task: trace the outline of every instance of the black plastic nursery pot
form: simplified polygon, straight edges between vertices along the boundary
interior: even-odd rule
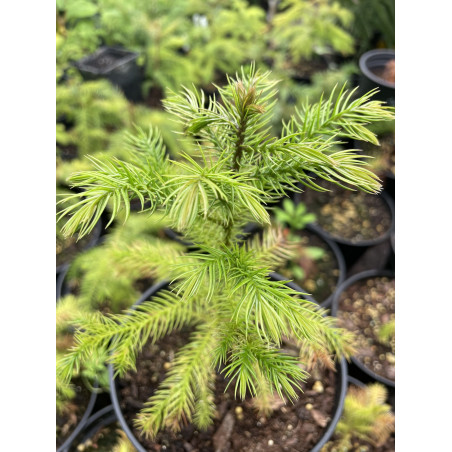
[[[175,241],[180,244],[188,248],[192,248],[196,246],[191,242],[190,242],[183,240],[182,235],[170,228],[164,228],[164,232],[165,236],[171,240]]]
[[[331,417],[320,439],[310,452],[320,452],[321,449],[333,435],[336,425],[339,420],[342,413],[347,387],[347,365],[345,359],[341,359],[337,365],[337,373],[335,382],[336,386],[334,401],[334,409]],[[131,427],[126,420],[121,407],[121,403],[119,391],[118,379],[114,377],[114,368],[110,364],[109,369],[111,398],[119,423],[130,441],[138,452],[146,452],[146,448],[141,444],[139,439],[135,435]],[[149,288],[135,304],[134,308],[145,301],[149,300],[160,291],[169,287],[169,283],[165,281]],[[269,276],[275,280],[282,281],[287,280],[279,274],[273,273]],[[290,282],[286,284],[296,291],[304,292],[300,287]],[[314,301],[310,296],[305,296],[310,301]]]
[[[348,368],[349,376],[354,377],[365,383],[369,383],[377,381],[385,385],[389,389],[390,397],[394,397],[395,381],[378,374],[368,367],[355,357],[352,357]],[[385,277],[389,279],[394,279],[395,275],[392,271],[386,270],[382,271],[378,270],[370,270],[355,275],[346,280],[337,290],[332,303],[331,315],[338,318],[339,305],[343,292],[355,283],[371,279],[372,278]]]
[[[117,417],[113,405],[110,404],[89,417],[83,429],[74,441],[68,451],[69,452],[74,452],[84,450],[86,443],[90,441],[101,429],[117,423]],[[102,445],[102,450],[108,450],[104,447],[112,447],[110,446]]]
[[[361,268],[361,271],[375,268],[382,269],[386,267],[390,252],[390,236],[395,226],[395,213],[394,202],[388,194],[384,191],[377,195],[367,195],[379,197],[390,218],[387,229],[381,233],[378,237],[371,239],[362,239],[356,240],[345,238],[327,231],[324,227],[320,226],[318,221],[307,225],[306,229],[319,234],[325,238],[337,244],[345,260],[348,276],[357,272],[355,268]],[[303,198],[297,196],[297,202],[304,202]],[[317,191],[313,196],[322,196]],[[310,212],[310,205],[305,203]]]
[[[56,281],[56,300],[58,301],[62,296],[66,295],[70,292],[65,284],[65,280],[70,266],[70,264],[66,264],[60,271],[61,272],[57,272]]]
[[[96,391],[92,391],[88,403],[88,404],[82,417],[72,432],[56,451],[57,452],[68,452],[70,447],[75,439],[85,427],[96,403],[97,395]],[[94,389],[98,388],[98,383],[94,383]]]
[[[382,78],[382,74],[385,68],[385,66],[393,60],[395,61],[395,51],[388,49],[375,49],[362,54],[359,60],[359,66],[361,73],[359,81],[359,90],[362,95],[375,88],[379,88],[379,92],[373,96],[373,100],[379,100],[387,102],[391,106],[395,106],[395,83]]]
[[[142,75],[140,67],[137,64],[138,53],[129,51],[118,47],[101,47],[94,53],[79,60],[75,64],[85,80],[92,80],[102,78],[107,79],[122,90],[127,99],[134,102],[140,101],[143,99],[141,87],[142,83]]]
[[[56,299],[57,301],[62,297],[71,293],[71,291],[67,283],[67,278],[70,267],[72,262],[67,263],[61,266],[60,271],[57,271],[56,280]],[[105,237],[101,235],[102,231],[102,225],[100,221],[96,226],[96,230],[99,225],[100,229],[100,232],[96,240],[89,246],[80,251],[86,251],[89,249],[99,245],[103,242]]]

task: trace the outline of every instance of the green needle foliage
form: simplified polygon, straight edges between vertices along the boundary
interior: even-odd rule
[[[84,189],[83,196],[72,195],[78,202],[64,211],[59,218],[72,214],[63,229],[66,234],[88,234],[108,204],[112,202],[111,219],[128,216],[132,199],[138,199],[147,214],[157,211],[165,214],[171,226],[196,245],[198,251],[167,258],[166,264],[171,286],[134,310],[114,315],[93,314],[80,322],[75,347],[59,362],[58,371],[63,381],[68,381],[83,362],[99,350],[107,351],[118,375],[135,368],[137,354],[149,340],[154,341],[182,327],[193,329],[191,340],[177,354],[167,378],[142,410],[137,422],[146,434],[153,436],[165,425],[177,429],[183,420],[189,420],[203,428],[212,421],[213,375],[217,369],[225,373],[235,385],[236,394],[242,398],[247,394],[257,397],[275,393],[294,401],[296,388],[308,375],[298,367],[299,361],[289,357],[280,350],[283,337],[289,337],[327,355],[348,356],[352,349],[350,339],[318,305],[299,298],[300,294],[279,281],[272,281],[268,276],[276,264],[287,255],[275,232],[267,229],[261,242],[252,241],[244,245],[237,235],[250,220],[264,226],[270,223],[269,214],[263,205],[274,202],[290,188],[298,189],[298,182],[316,188],[315,179],[308,171],[319,177],[375,193],[381,188],[378,180],[351,150],[334,151],[333,146],[338,136],[359,135],[363,141],[372,138],[364,125],[375,120],[393,119],[392,109],[365,97],[350,104],[347,100],[348,93],[341,91],[336,100],[306,108],[307,113],[292,119],[278,139],[269,133],[276,93],[275,84],[266,73],[251,70],[229,79],[227,87],[219,88],[219,98],[207,101],[203,92],[187,88],[165,100],[165,107],[182,125],[186,135],[194,137],[198,149],[195,155],[182,154],[177,162],[168,157],[154,127],[145,135],[138,133],[128,162],[110,158],[95,162],[97,169],[74,174],[70,180],[73,185]],[[146,246],[146,254],[132,250],[128,256],[129,262],[147,257],[150,266],[163,260],[156,247]]]

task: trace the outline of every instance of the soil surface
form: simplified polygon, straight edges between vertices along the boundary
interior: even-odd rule
[[[163,106],[162,101],[165,97],[164,92],[162,88],[158,86],[153,86],[155,87],[151,87],[145,100],[145,104],[149,107],[159,109],[163,109]]]
[[[133,429],[135,435],[147,451],[196,452],[252,452],[271,451],[308,452],[321,437],[333,413],[336,387],[336,374],[330,370],[312,372],[314,377],[302,385],[304,391],[297,402],[293,405],[289,403],[285,404],[279,399],[274,400],[274,412],[267,417],[258,414],[249,398],[242,402],[234,399],[234,387],[233,383],[224,394],[227,383],[219,373],[216,378],[215,401],[217,412],[213,424],[205,431],[198,430],[191,424],[184,427],[178,434],[165,429],[158,434],[154,442],[146,440],[137,429]],[[165,369],[169,368],[178,348],[185,344],[189,336],[187,331],[165,337],[154,345],[148,344],[139,355],[137,362],[137,372],[129,372],[118,384],[120,404],[128,425],[133,427],[133,422],[144,403],[153,393],[165,376]]]
[[[379,67],[371,68],[372,73],[389,83],[395,84],[395,60],[393,59],[387,62],[384,66]]]
[[[353,356],[373,372],[392,381],[395,381],[395,352],[394,343],[382,343],[378,334],[381,326],[395,319],[395,280],[384,277],[378,277],[359,281],[346,289],[340,296],[337,315],[340,325],[356,333],[357,341],[357,353]]]
[[[326,61],[321,59],[314,59],[309,61],[308,60],[304,60],[293,66],[293,68],[290,68],[290,72],[292,75],[292,79],[296,81],[307,81],[311,79],[312,75],[319,72],[325,71],[328,69],[328,65]]]
[[[307,230],[293,232],[302,239],[297,252],[297,258],[289,262],[287,266],[282,269],[278,269],[279,273],[293,281],[305,290],[309,292],[318,303],[325,301],[335,290],[340,273],[338,263],[334,253],[325,241],[321,239],[318,235]],[[324,251],[324,255],[319,259],[313,259],[309,257],[305,251],[305,247],[319,247]],[[299,279],[294,276],[290,265],[299,265],[303,270],[305,275],[303,279]]]
[[[345,452],[395,452],[395,437],[391,436],[383,445],[378,447],[368,442],[363,440],[356,437],[352,437],[351,441],[352,447]],[[343,449],[334,448],[333,446],[326,447],[321,449],[321,452],[344,452]],[[333,440],[339,439],[333,434]]]
[[[74,430],[82,418],[87,408],[91,394],[80,380],[77,379],[73,382],[75,390],[75,396],[67,406],[67,410],[63,413],[56,415],[56,447],[59,448]]]
[[[315,180],[317,184],[330,190],[326,192],[319,192],[312,190],[307,190],[301,194],[300,200],[307,205],[308,211],[316,215],[317,219],[316,223],[333,237],[347,240],[357,244],[363,241],[377,239],[389,230],[392,220],[391,213],[385,202],[381,197],[359,191],[353,191],[344,189],[324,180]]]

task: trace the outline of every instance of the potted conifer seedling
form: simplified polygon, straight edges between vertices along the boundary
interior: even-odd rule
[[[152,390],[148,401],[134,399],[133,388],[128,397],[139,417],[128,421],[125,429],[139,450],[183,450],[183,446],[213,450],[253,450],[290,441],[302,450],[318,450],[328,440],[340,415],[319,412],[319,407],[301,395],[301,387],[312,398],[321,393],[333,403],[335,389],[330,368],[342,369],[345,364],[335,365],[332,357],[347,357],[353,352],[352,335],[337,327],[333,318],[325,316],[325,311],[277,278],[269,278],[270,271],[287,256],[287,247],[278,242],[279,235],[267,228],[261,241],[245,242],[236,236],[251,220],[265,226],[271,222],[264,205],[274,202],[299,183],[315,190],[317,177],[372,193],[378,192],[380,185],[375,175],[366,169],[362,158],[347,150],[334,151],[336,136],[367,140],[370,134],[365,126],[370,122],[393,119],[393,110],[366,96],[352,101],[346,92],[306,108],[301,122],[293,122],[278,138],[269,136],[268,130],[277,91],[268,73],[260,73],[253,68],[219,89],[219,99],[210,99],[207,105],[203,91],[185,89],[166,100],[165,108],[182,122],[186,133],[197,141],[197,155],[181,154],[179,161],[170,160],[159,140],[152,140],[155,129],[136,146],[128,162],[112,158],[97,162],[97,170],[73,174],[71,184],[86,189],[76,205],[61,215],[72,214],[63,228],[67,234],[88,234],[109,202],[113,220],[123,206],[127,213],[133,197],[149,203],[147,212],[164,211],[171,222],[171,226],[196,246],[197,251],[166,255],[153,246],[130,249],[129,260],[145,261],[167,273],[169,282],[163,282],[144,294],[139,305],[123,314],[111,315],[96,314],[80,322],[75,345],[58,363],[58,377],[67,382],[85,360],[101,350],[110,354],[111,373],[124,384],[141,378],[146,367],[151,369],[151,374],[134,389]],[[269,430],[268,425],[285,425],[284,415],[307,421],[291,423],[292,429],[280,435]],[[249,421],[255,429],[265,425],[258,437],[242,426]],[[286,337],[301,347],[293,354],[285,344]],[[308,371],[314,379],[307,387]],[[179,350],[171,349],[171,344],[181,345]],[[303,430],[304,425],[312,427],[312,432]],[[162,368],[152,368],[157,361]]]

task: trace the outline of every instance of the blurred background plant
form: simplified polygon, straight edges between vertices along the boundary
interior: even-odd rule
[[[327,443],[321,452],[356,452],[369,451],[382,446],[386,443],[394,431],[395,425],[395,418],[390,406],[385,403],[387,396],[387,389],[381,384],[375,383],[362,387],[351,386],[348,391],[345,401],[343,414],[337,425],[334,440]]]

